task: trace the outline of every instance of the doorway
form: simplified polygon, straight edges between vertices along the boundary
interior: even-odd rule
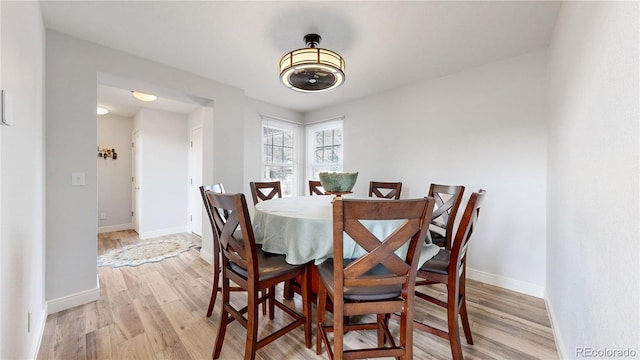
[[[110,110],[107,115],[99,116],[98,145],[110,147],[118,138],[118,160],[100,163],[111,167],[99,172],[99,181],[103,186],[98,188],[99,196],[97,212],[100,216],[98,233],[122,230],[134,230],[143,238],[154,237],[183,232],[193,232],[201,237],[203,213],[199,187],[202,183],[203,149],[204,136],[203,124],[212,122],[212,101],[110,75],[99,74],[97,103]],[[144,90],[159,96],[156,101],[149,103],[140,102],[131,95],[131,88]],[[126,165],[126,169],[112,170],[114,164]],[[124,185],[116,188],[110,185],[116,183]]]

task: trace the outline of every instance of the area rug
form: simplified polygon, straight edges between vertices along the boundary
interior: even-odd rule
[[[170,257],[176,256],[194,246],[193,242],[180,239],[168,239],[166,240],[155,240],[122,247],[123,248],[113,249],[98,257],[98,266],[103,267],[111,267],[136,266],[152,262],[157,262]]]

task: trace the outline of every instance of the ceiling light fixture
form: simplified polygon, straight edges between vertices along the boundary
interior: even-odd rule
[[[98,106],[97,107],[97,115],[105,115],[109,113],[109,111],[106,107]]]
[[[131,91],[132,95],[136,98],[142,101],[148,102],[155,101],[157,98],[157,96],[140,92],[136,91]]]
[[[308,34],[304,36],[304,40],[308,48],[304,48],[293,51],[283,56],[280,62],[280,78],[284,85],[291,89],[303,92],[319,92],[333,89],[341,85],[345,79],[345,63],[343,58],[335,52],[317,47],[321,39],[320,35],[314,34]]]

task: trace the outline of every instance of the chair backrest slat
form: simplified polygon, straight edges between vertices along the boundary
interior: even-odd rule
[[[308,181],[309,187],[309,195],[327,195],[322,186],[321,182],[316,180],[310,180]]]
[[[394,199],[398,200],[400,197],[402,185],[402,182],[390,182],[370,181],[369,192],[369,197],[373,197],[374,195],[379,198],[383,198]]]
[[[255,205],[260,201],[264,201],[269,200],[275,198],[281,198],[282,196],[281,184],[280,181],[270,181],[268,182],[250,182],[250,187],[254,204]]]

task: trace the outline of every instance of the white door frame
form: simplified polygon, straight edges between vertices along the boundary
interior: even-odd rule
[[[142,140],[139,136],[139,131],[134,131],[131,138],[132,144],[132,189],[131,187],[132,195],[131,197],[132,201],[132,222],[134,230],[140,235],[140,221],[142,213],[142,190],[140,185],[142,182],[142,162],[143,160],[141,155],[142,145]]]
[[[202,199],[199,188],[203,183],[203,126],[191,128],[190,133],[189,168],[189,219],[190,231],[198,236],[202,236]]]

